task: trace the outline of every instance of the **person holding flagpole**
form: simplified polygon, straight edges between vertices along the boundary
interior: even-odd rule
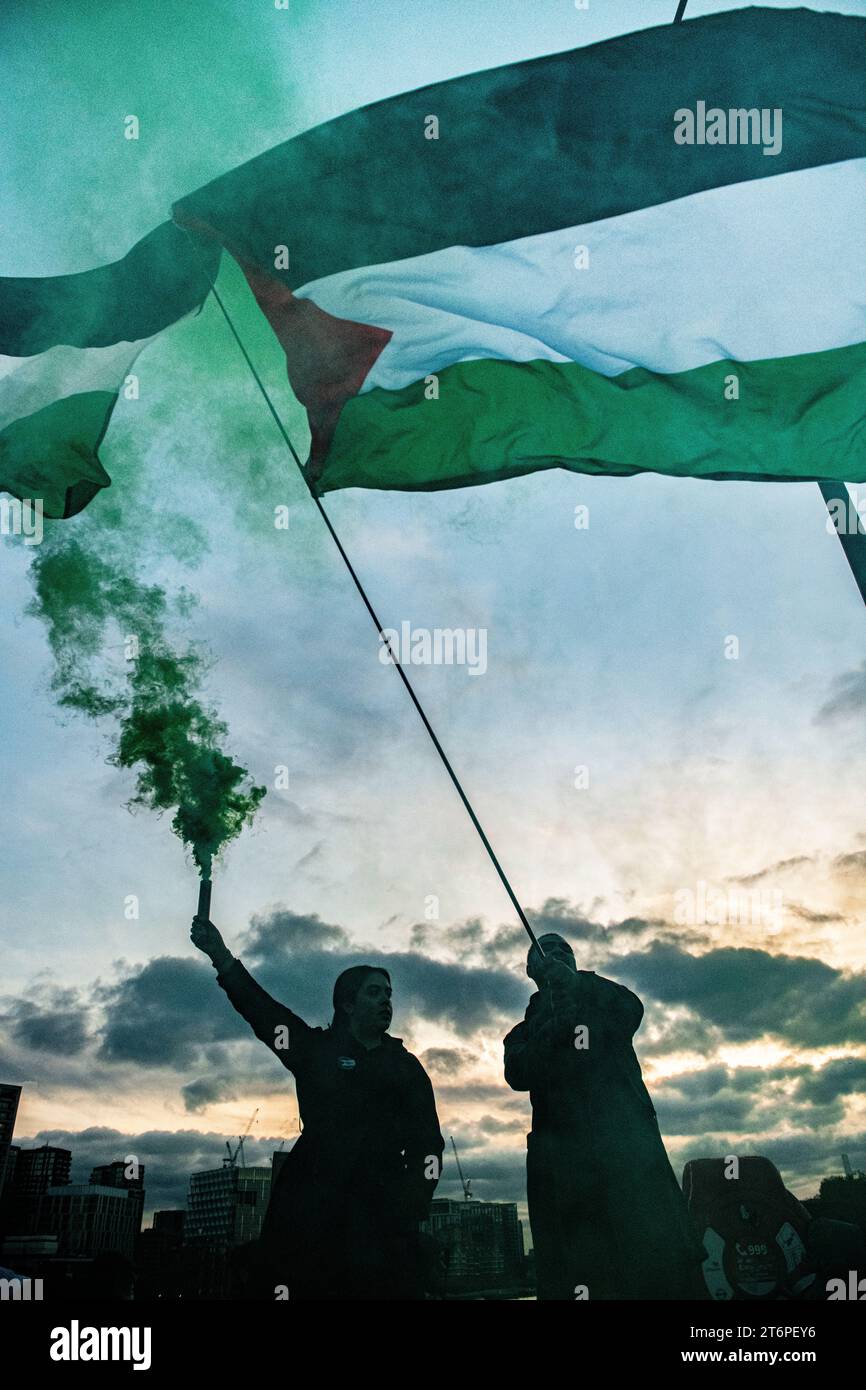
[[[525,1018],[505,1037],[505,1079],[514,1090],[531,1092],[532,1128],[527,1141],[527,1196],[536,1259],[538,1300],[697,1299],[707,1297],[701,1276],[702,1245],[690,1228],[685,1201],[668,1158],[631,1040],[643,1017],[643,1004],[627,987],[577,967],[571,946],[556,933],[539,937],[543,957],[534,945],[528,953],[527,973],[540,988],[530,999]]]

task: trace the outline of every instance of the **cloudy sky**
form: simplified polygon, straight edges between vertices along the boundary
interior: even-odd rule
[[[801,1196],[841,1166],[840,1153],[866,1168],[866,771],[864,611],[816,486],[593,478],[554,472],[471,490],[413,496],[352,491],[331,496],[326,506],[385,623],[487,630],[487,669],[413,667],[417,689],[526,910],[573,941],[581,965],[627,983],[646,1003],[637,1047],[677,1173],[689,1157],[737,1152],[767,1153]],[[216,877],[212,917],[261,983],[313,1023],[325,1023],[334,975],[359,959],[387,963],[395,985],[395,1031],[424,1059],[434,1082],[444,1134],[456,1136],[477,1196],[522,1201],[527,1099],[504,1086],[500,1043],[528,1000],[522,930],[394,672],[379,662],[376,636],[212,302],[140,358],[141,398],[121,404],[101,453],[121,505],[116,537],[144,578],[198,599],[175,638],[211,649],[206,694],[228,723],[230,748],[269,790],[256,826],[231,847]],[[17,1139],[70,1146],[76,1175],[130,1152],[147,1164],[148,1208],[182,1204],[190,1170],[218,1165],[224,1143],[260,1107],[246,1155],[258,1163],[299,1133],[292,1081],[233,1012],[188,938],[197,880],[166,820],[126,810],[133,780],[109,764],[113,728],[57,713],[44,625],[30,613],[29,552],[3,536],[0,563],[6,618],[0,667],[3,949],[0,1080],[24,1084]],[[71,7],[7,4],[0,24],[8,78],[0,92],[6,186],[0,242],[3,275],[59,275],[115,259],[166,216],[172,200],[299,130],[372,100],[457,74],[571,47],[672,18],[675,0],[534,0],[442,0],[410,7],[398,0],[291,0],[288,9],[224,0],[200,6],[96,0]],[[277,347],[228,258],[220,275],[226,301],[300,449],[308,438]],[[811,6],[866,15],[866,0]],[[736,6],[690,0],[689,17]],[[122,138],[128,113],[141,118],[140,141]],[[289,507],[288,529],[274,528],[274,507]],[[440,1192],[456,1195],[456,1173],[448,1167]],[[588,507],[589,528],[575,529],[577,506]],[[99,530],[98,498],[85,525]]]

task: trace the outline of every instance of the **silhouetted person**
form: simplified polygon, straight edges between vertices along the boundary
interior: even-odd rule
[[[531,1092],[532,1128],[527,1141],[527,1185],[529,1216],[535,1250],[538,1300],[705,1298],[700,1268],[703,1252],[689,1225],[684,1198],[671,1167],[631,1041],[644,1015],[640,999],[625,987],[587,971],[578,971],[572,949],[562,937],[551,933],[540,938],[544,960],[533,946],[528,955],[527,972],[540,988],[530,999],[524,1020],[505,1037],[505,1077],[512,1089]]]
[[[431,1084],[420,1062],[387,1032],[392,1016],[390,976],[382,969],[361,965],[342,972],[333,989],[334,1016],[330,1028],[313,1027],[265,992],[226,947],[215,925],[196,917],[191,931],[192,942],[208,955],[217,970],[217,979],[235,1008],[295,1077],[303,1132],[284,1161],[274,1183],[262,1233],[262,1247],[274,1272],[273,1284],[286,1284],[291,1299],[415,1299],[423,1297],[417,1223],[427,1216],[441,1166],[443,1147]]]

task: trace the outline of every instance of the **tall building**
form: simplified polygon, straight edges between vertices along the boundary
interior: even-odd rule
[[[49,1187],[64,1185],[69,1182],[71,1166],[71,1150],[46,1145],[31,1149],[17,1147],[12,1184],[15,1193],[23,1197],[36,1197],[45,1195]]]
[[[152,1227],[141,1232],[136,1244],[136,1299],[180,1298],[188,1289],[189,1261],[183,1248],[184,1241],[186,1210],[154,1211]]]
[[[109,1253],[120,1254],[132,1260],[140,1215],[134,1193],[124,1188],[91,1183],[87,1184],[70,1184],[49,1188],[43,1204],[41,1224],[58,1237],[58,1256],[63,1257],[92,1257]]]
[[[8,1084],[0,1084],[0,1201],[2,1201],[8,1155],[10,1150],[22,1087]]]
[[[191,1174],[185,1239],[191,1244],[206,1244],[223,1248],[233,1247],[258,1238],[270,1195],[271,1169],[226,1165],[220,1168]]]
[[[135,1237],[140,1233],[144,1207],[145,1195],[144,1182],[145,1164],[135,1164],[136,1177],[127,1177],[131,1164],[125,1160],[117,1160],[109,1164],[94,1167],[91,1172],[90,1184],[127,1190],[132,1206],[134,1231]]]
[[[522,1224],[518,1221],[516,1204],[434,1198],[429,1219],[422,1224],[422,1229],[434,1237],[442,1250],[447,1273],[445,1283],[448,1289],[492,1289],[520,1282],[523,1276],[524,1252]]]
[[[167,1209],[153,1212],[152,1231],[168,1242],[175,1243],[179,1245],[183,1243],[187,1213],[185,1209]]]
[[[52,1234],[50,1228],[45,1225],[46,1218],[45,1209],[47,1195],[51,1187],[65,1186],[69,1183],[71,1164],[71,1151],[47,1145],[29,1149],[12,1145],[7,1160],[7,1176],[3,1206],[3,1229],[5,1235]]]

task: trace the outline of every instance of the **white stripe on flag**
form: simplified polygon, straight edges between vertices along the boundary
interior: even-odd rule
[[[82,348],[61,344],[34,356],[18,357],[0,355],[0,430],[16,419],[33,414],[56,400],[91,391],[117,391],[139,354],[166,330],[136,341],[123,341],[103,347]],[[178,323],[195,315],[195,310],[182,316]]]
[[[312,282],[296,291],[332,315],[390,329],[393,335],[361,388],[399,389],[456,362],[474,359],[577,361],[610,377],[637,365],[665,374],[724,359],[751,361],[820,351],[866,341],[866,159],[857,159],[723,187],[617,217],[485,248],[453,247],[427,255],[341,273]],[[588,248],[588,268],[575,268],[578,247]]]

